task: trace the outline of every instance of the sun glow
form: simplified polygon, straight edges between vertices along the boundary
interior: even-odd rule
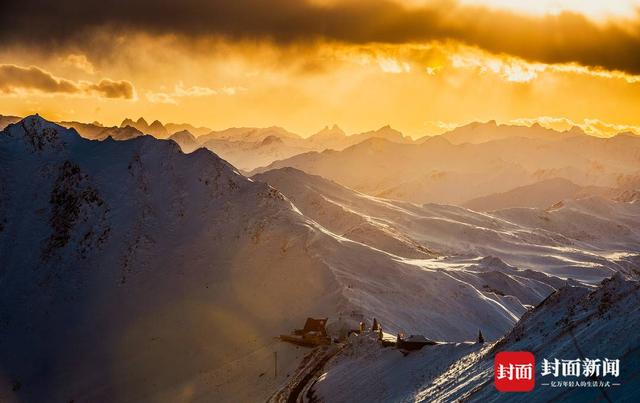
[[[460,4],[477,5],[482,5],[494,8],[499,8],[511,10],[518,12],[539,15],[555,15],[565,12],[573,12],[583,14],[593,19],[598,20],[610,18],[632,18],[636,16],[640,7],[640,0],[611,0],[607,1],[597,0],[547,0],[525,1],[501,0],[460,0]]]
[[[562,117],[578,123],[592,118],[611,125],[581,124],[606,137],[621,130],[639,131],[640,75],[638,27],[640,0],[597,1],[577,0],[514,1],[510,0],[290,0],[275,2],[287,13],[303,20],[290,26],[281,25],[280,12],[274,12],[264,24],[236,18],[235,8],[207,8],[204,18],[215,22],[222,12],[235,26],[207,23],[202,30],[155,15],[159,24],[135,22],[115,33],[112,28],[123,22],[105,18],[103,24],[87,27],[87,41],[63,35],[56,39],[61,45],[49,49],[46,38],[54,32],[24,30],[26,40],[0,41],[0,114],[21,116],[40,112],[58,120],[98,121],[108,125],[118,125],[126,115],[144,116],[153,120],[185,122],[217,129],[240,125],[265,127],[277,124],[306,136],[333,122],[348,132],[361,132],[389,124],[414,138],[441,131],[453,122],[501,121],[542,116]],[[181,10],[196,24],[203,21],[186,6]],[[16,23],[6,29],[18,33],[25,25]],[[75,23],[87,22],[79,16]],[[87,16],[95,11],[88,6]]]

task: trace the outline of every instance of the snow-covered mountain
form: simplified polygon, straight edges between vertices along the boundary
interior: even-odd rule
[[[309,224],[281,194],[264,184],[253,182],[236,173],[234,168],[205,149],[184,155],[175,143],[146,136],[126,141],[89,141],[78,136],[76,132],[31,116],[0,133],[0,223],[0,324],[0,397],[25,401],[182,401],[192,394],[214,400],[234,395],[242,401],[270,391],[277,379],[258,379],[259,374],[272,366],[272,337],[293,327],[313,311],[335,315],[342,288],[331,269],[308,250],[310,244],[329,241],[327,248],[339,247],[338,240]],[[266,352],[268,361],[256,366],[247,365]]]
[[[376,316],[389,332],[421,333],[435,339],[454,342],[472,339],[480,328],[490,341],[505,334],[529,307],[557,289],[576,280],[594,282],[616,271],[628,271],[637,266],[637,203],[604,201],[558,206],[543,216],[506,211],[503,216],[481,214],[457,207],[432,205],[422,207],[367,196],[300,172],[282,169],[250,180],[210,151],[201,149],[185,155],[176,143],[143,135],[126,141],[84,139],[78,133],[33,115],[0,131],[0,377],[0,401],[241,401],[266,400],[298,365],[304,352],[272,340],[274,336],[299,327],[307,316],[328,316],[334,325],[355,326],[358,321]],[[562,231],[577,214],[587,220],[564,235]],[[274,351],[278,351],[279,376],[272,375]],[[581,238],[586,227],[596,229],[591,237]],[[547,224],[537,231],[537,218]]]
[[[463,206],[478,211],[491,211],[501,209],[516,207],[523,207],[546,208],[564,200],[600,196],[612,199],[617,199],[624,196],[627,190],[620,188],[610,188],[595,186],[580,186],[566,179],[560,178],[552,178],[543,180],[530,185],[521,186],[513,189],[506,192],[498,193],[470,200],[464,203]]]
[[[391,330],[421,331],[441,339],[464,340],[482,325],[490,339],[505,333],[526,308],[514,297],[494,292],[505,279],[495,280],[474,269],[479,262],[414,261],[341,237],[305,216],[277,190],[239,175],[232,166],[205,149],[184,155],[175,143],[144,136],[125,141],[92,141],[34,115],[0,132],[0,223],[1,290],[0,295],[0,396],[30,401],[58,400],[99,401],[128,400],[177,401],[189,397],[211,400],[230,398],[245,400],[267,395],[286,378],[286,371],[278,378],[259,376],[272,368],[272,351],[281,349],[281,366],[296,366],[296,351],[273,343],[272,337],[298,326],[306,316],[318,314],[352,323],[375,314]],[[544,276],[515,287],[524,294],[536,293],[541,299],[559,280]],[[463,284],[442,269],[449,268],[471,279]]]
[[[256,175],[253,179],[268,183],[285,194],[302,213],[336,234],[355,241],[364,243],[393,254],[408,258],[424,258],[437,257],[438,253],[429,249],[428,242],[420,241],[418,235],[414,238],[408,235],[411,231],[405,224],[412,219],[409,206],[373,198],[358,193],[318,176],[309,175],[293,168],[285,168]]]
[[[618,273],[610,279],[605,279],[598,288],[591,290],[580,287],[566,287],[553,294],[534,310],[526,314],[506,337],[498,342],[462,359],[460,364],[451,367],[434,380],[416,396],[415,401],[452,401],[460,399],[473,402],[502,401],[515,402],[550,401],[636,401],[640,396],[637,386],[637,375],[640,368],[640,338],[626,336],[640,333],[640,281],[626,279]],[[543,357],[549,360],[560,359],[620,359],[620,372],[618,377],[609,376],[602,379],[619,385],[605,387],[552,387],[549,383],[555,379],[551,376],[540,377]],[[493,386],[493,357],[499,351],[531,351],[536,357],[537,385],[531,393],[498,394]],[[565,377],[558,380],[574,380]]]
[[[632,280],[616,273],[611,279],[606,279],[596,288],[577,286],[564,286],[523,316],[513,330],[498,342],[489,344],[469,343],[446,343],[425,347],[420,351],[404,355],[396,349],[384,348],[364,337],[356,337],[323,369],[323,373],[307,392],[308,396],[327,402],[359,401],[428,402],[521,402],[544,401],[570,402],[581,401],[637,401],[640,394],[636,384],[640,360],[640,338],[627,336],[640,332],[640,285],[635,274]],[[536,386],[530,393],[499,393],[494,386],[494,356],[501,351],[528,351],[534,354],[536,361]],[[544,358],[550,361],[556,359],[620,359],[620,372],[618,377],[565,377],[541,376],[541,365]],[[551,381],[601,381],[609,381],[609,387],[551,387]]]
[[[510,269],[510,265],[588,282],[596,282],[626,267],[635,267],[638,263],[637,246],[640,242],[640,205],[636,202],[622,202],[596,197],[564,202],[549,209],[514,208],[496,211],[490,214],[477,212],[454,206],[431,204],[419,206],[410,203],[378,198],[355,192],[329,180],[291,168],[283,168],[256,175],[254,179],[267,182],[281,191],[308,217],[341,236],[408,258],[432,253],[441,256],[453,256],[473,258],[493,256],[498,259],[488,259],[493,270]]]
[[[190,139],[179,139],[187,153],[200,146],[210,149],[242,171],[256,173],[271,169],[289,166],[329,178],[349,187],[372,195],[420,203],[428,202],[461,205],[483,210],[511,207],[540,207],[549,200],[551,205],[563,198],[551,199],[554,194],[567,195],[566,189],[544,191],[552,181],[565,180],[583,188],[578,196],[606,194],[613,198],[637,191],[640,181],[640,137],[625,133],[606,139],[592,137],[576,127],[563,133],[538,126],[520,126],[498,125],[494,122],[469,124],[439,136],[427,137],[415,141],[389,126],[363,133],[347,134],[337,126],[327,127],[306,138],[277,126],[263,128],[240,127],[214,131],[186,124],[163,124],[158,121],[149,124],[143,117],[137,120],[125,119],[119,127],[105,127],[94,123],[60,122],[62,126],[75,128],[82,136],[91,139],[104,139],[110,136],[117,140],[125,140],[145,133],[163,139],[185,130],[196,137],[197,145]],[[520,202],[519,195],[529,189],[541,200]],[[15,122],[20,118],[8,117],[7,122]],[[612,188],[602,193],[603,188]]]

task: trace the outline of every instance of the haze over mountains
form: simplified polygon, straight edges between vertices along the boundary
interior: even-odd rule
[[[239,127],[216,131],[187,124],[163,124],[157,120],[149,124],[143,117],[136,120],[125,119],[119,127],[104,127],[98,123],[60,122],[64,127],[73,127],[85,138],[125,140],[146,134],[175,140],[187,154],[201,147],[211,150],[244,172],[253,174],[283,167],[292,167],[328,178],[348,187],[371,195],[419,203],[439,203],[460,205],[484,211],[510,207],[547,207],[566,198],[578,198],[597,195],[613,199],[620,197],[633,198],[640,186],[640,137],[626,132],[609,138],[592,137],[576,127],[562,133],[536,124],[530,127],[499,125],[493,121],[466,125],[441,135],[414,140],[387,126],[373,131],[348,135],[337,126],[327,127],[306,138],[276,126],[264,128]],[[17,121],[17,117],[2,117],[4,125]]]
[[[162,139],[168,137],[169,134],[167,130],[160,121],[156,120],[149,124],[147,122],[144,118],[140,117],[135,123],[133,120],[127,118],[121,123],[120,127],[124,127],[129,126],[133,127],[137,129],[141,132],[146,134],[150,134],[158,138]]]
[[[620,200],[628,200],[639,197],[640,193],[630,184],[621,184],[619,188],[595,186],[579,186],[567,179],[558,177],[544,180],[529,185],[521,186],[505,192],[477,198],[465,202],[462,206],[478,211],[492,211],[516,206],[521,207],[547,208],[562,200],[573,200],[596,196]]]
[[[400,143],[414,143],[412,139],[402,134],[389,126],[367,132],[348,135],[337,126],[327,127],[306,138],[276,126],[264,128],[244,127],[214,130],[185,123],[181,124],[170,123],[164,124],[157,120],[150,124],[142,117],[134,121],[128,118],[124,119],[120,126],[104,127],[99,123],[59,122],[62,126],[76,129],[83,137],[101,140],[110,136],[117,140],[124,140],[143,135],[148,134],[160,139],[170,138],[178,143],[186,153],[201,147],[210,149],[240,169],[247,172],[279,160],[285,159],[301,153],[328,149],[341,150],[350,146],[371,138],[381,138]],[[9,116],[4,117],[0,116],[0,130],[10,123],[14,123],[21,118]]]
[[[457,128],[440,136],[453,144],[457,145],[466,143],[477,144],[514,137],[518,137],[543,140],[556,140],[586,135],[580,128],[575,127],[570,130],[562,132],[542,127],[539,123],[535,123],[531,126],[498,125],[495,121],[490,121],[485,123],[474,122]]]
[[[583,187],[591,186],[628,189],[637,189],[640,176],[640,137],[622,134],[609,138],[597,138],[584,134],[567,136],[559,134],[557,138],[536,137],[537,128],[518,128],[512,137],[500,138],[476,144],[472,143],[451,144],[446,138],[455,136],[457,130],[447,134],[430,138],[420,144],[401,144],[379,139],[371,139],[340,151],[330,150],[301,154],[254,171],[254,173],[285,167],[292,167],[333,180],[348,187],[368,194],[418,203],[430,202],[461,205],[474,199],[551,179],[561,178]],[[530,134],[530,138],[519,136],[522,130]],[[563,195],[559,194],[555,201],[561,200]]]
[[[0,115],[0,130],[5,128],[7,126],[12,123],[15,123],[21,120],[21,118],[16,116]]]

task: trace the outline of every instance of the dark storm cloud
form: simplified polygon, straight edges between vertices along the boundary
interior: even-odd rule
[[[117,98],[132,99],[135,97],[135,93],[133,85],[127,81],[115,81],[108,79],[102,79],[99,83],[95,84],[90,84],[87,88],[101,96],[108,98]]]
[[[79,82],[57,77],[50,73],[42,69],[35,66],[25,67],[9,64],[0,64],[0,93],[9,94],[24,92],[37,92],[42,93],[79,95],[88,94],[95,94],[101,97],[108,98],[116,98],[133,99],[135,96],[135,91],[133,85],[126,81],[116,81],[104,79],[97,83],[85,82],[86,81]]]
[[[350,43],[381,42],[390,43],[421,42],[435,40],[452,40],[474,45],[492,52],[505,53],[547,63],[577,62],[583,65],[640,74],[640,31],[637,17],[632,26],[598,25],[578,14],[566,13],[555,16],[533,17],[475,7],[457,5],[454,1],[441,0],[419,8],[408,8],[388,0],[370,1],[354,0],[323,6],[299,0],[116,0],[112,1],[68,0],[61,2],[38,0],[9,0],[10,4],[3,3],[0,15],[0,44],[29,44],[43,47],[51,45],[82,47],[91,32],[102,30],[117,32],[140,31],[152,34],[172,33],[190,37],[220,36],[235,39],[257,38],[283,42],[296,42],[324,39]]]
[[[51,74],[41,69],[34,66],[28,67],[23,67],[7,64],[9,65],[0,65],[0,92],[10,93],[19,90],[38,90],[43,92],[56,93],[76,93],[82,90],[73,82],[69,80],[61,79],[55,77]]]

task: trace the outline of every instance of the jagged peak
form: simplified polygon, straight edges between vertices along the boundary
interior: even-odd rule
[[[148,124],[146,120],[142,117],[140,117],[136,122],[136,124],[147,126],[148,126]]]
[[[10,138],[21,139],[34,151],[42,151],[52,147],[57,149],[62,145],[61,141],[61,137],[74,138],[81,138],[74,128],[66,128],[43,118],[38,114],[34,114],[26,117],[17,122],[6,127],[3,132]]]
[[[398,130],[392,127],[390,127],[392,126],[388,124],[379,128],[379,129],[368,132],[363,133],[361,134],[370,135],[391,135],[395,136],[404,137],[404,135]]]
[[[335,124],[330,127],[328,125],[326,126],[321,130],[313,134],[311,137],[316,137],[316,138],[320,137],[331,136],[335,137],[340,136],[346,136],[346,133],[336,124]]]
[[[67,128],[60,125],[52,121],[47,120],[38,114],[34,114],[25,117],[19,121],[14,124],[21,126],[31,133],[37,132],[39,133],[48,128],[52,128],[58,131],[67,132],[71,132],[79,136],[76,130],[72,128]]]
[[[128,118],[125,118],[120,125],[120,127],[131,126],[135,125],[135,123],[132,119]]]
[[[54,124],[54,123],[47,120],[42,117],[37,113],[33,115],[29,115],[23,118],[20,122],[20,123],[31,124],[42,124],[47,123]]]

